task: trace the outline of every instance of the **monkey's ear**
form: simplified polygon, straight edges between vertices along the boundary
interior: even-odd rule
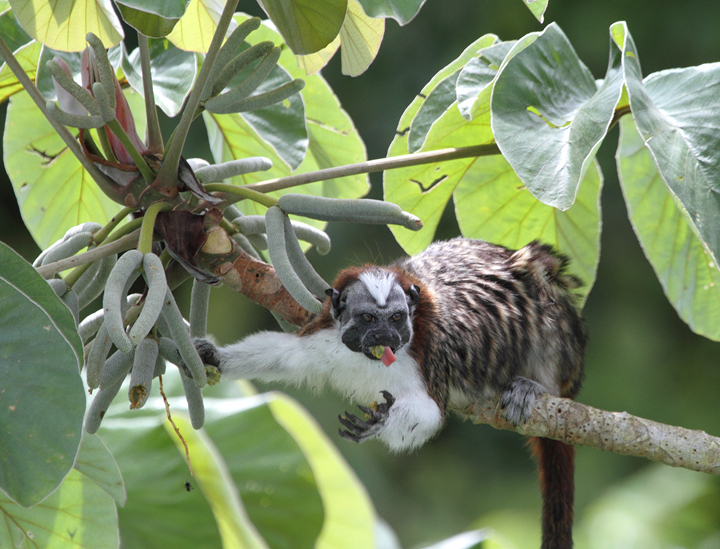
[[[340,299],[341,295],[339,291],[334,288],[329,288],[325,291],[326,295],[330,296],[331,300],[332,306],[335,312],[337,312],[341,309],[343,305]]]
[[[414,284],[409,287],[407,292],[408,298],[408,306],[412,307],[416,305],[419,301],[419,296],[420,290],[419,286]]]

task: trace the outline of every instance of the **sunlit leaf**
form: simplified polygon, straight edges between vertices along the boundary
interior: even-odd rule
[[[93,221],[104,225],[121,209],[120,205],[107,198],[62,141],[27,94],[23,92],[12,96],[8,109],[3,143],[6,169],[13,186],[25,225],[39,246],[43,249],[61,237],[70,228],[86,221]],[[144,134],[144,107],[141,97],[128,90],[126,95],[134,115],[139,134]]]
[[[661,176],[672,193],[680,200],[706,249],[713,257],[715,266],[720,258],[720,157],[717,153],[720,147],[720,135],[717,130],[720,125],[720,63],[666,71],[649,76],[643,83],[638,55],[633,40],[623,22],[611,26],[611,34],[623,53],[622,62],[632,115],[640,135],[652,154]]]
[[[332,42],[339,33],[344,21],[348,7],[348,0],[259,0],[260,4],[294,53],[299,54],[307,54],[314,53],[322,49]]]
[[[204,53],[208,51],[214,33],[225,3],[221,0],[190,0],[185,13],[166,38],[182,50]],[[229,27],[228,32],[232,32],[235,28],[234,23]]]
[[[584,285],[576,291],[582,303],[594,284],[599,258],[600,218],[600,192],[602,185],[602,176],[597,162],[592,163],[581,184],[575,203],[565,212],[542,203],[532,196],[519,180],[510,166],[501,156],[479,157],[464,168],[464,172],[453,194],[456,215],[462,234],[467,237],[481,239],[513,249],[517,249],[534,240],[539,240],[554,247],[571,259],[569,271],[580,279]]]
[[[622,77],[617,47],[603,85],[598,89],[591,73],[579,59],[568,40],[555,23],[548,26],[535,41],[507,61],[497,76],[491,103],[493,133],[501,151],[530,192],[544,203],[565,210],[573,204],[578,186],[608,130],[622,90]]]
[[[47,284],[27,262],[5,245],[0,244],[0,377],[3,381],[0,393],[0,447],[0,489],[23,507],[37,504],[58,486],[73,465],[80,441],[81,429],[85,406],[84,390],[79,374],[79,368],[83,358],[82,344],[77,333],[72,315]]]
[[[6,548],[16,547],[24,549],[45,548],[71,549],[82,547],[97,549],[117,549],[119,544],[117,512],[112,498],[89,478],[72,469],[59,488],[39,505],[28,509],[18,506],[0,492],[0,512],[4,518],[0,527],[0,547]]]
[[[315,53],[297,56],[299,66],[304,69],[306,74],[313,74],[324,67],[334,55],[338,48],[342,46],[341,53],[341,67],[342,73],[351,76],[358,76],[366,70],[375,58],[379,49],[384,33],[384,19],[367,17],[357,0],[349,0],[347,13],[339,35],[327,46]]]
[[[97,35],[106,47],[115,46],[123,37],[122,26],[114,11],[110,0],[57,0],[51,3],[44,0],[11,0],[10,4],[15,15],[27,33],[33,38],[54,49],[68,51],[81,51],[86,47],[85,36],[89,31]]]
[[[17,50],[14,54],[19,63],[30,79],[34,81],[36,74],[39,59],[42,48],[42,44],[38,42],[31,42]],[[0,104],[14,94],[23,90],[23,86],[19,82],[7,64],[3,64],[0,70]]]
[[[396,20],[400,25],[404,25],[411,21],[417,14],[426,0],[358,0],[367,15],[371,17],[390,17]]]
[[[458,76],[463,66],[482,50],[489,47],[497,41],[497,37],[491,34],[487,34],[478,39],[465,49],[459,57],[436,74],[423,88],[403,114],[398,125],[396,136],[391,146],[390,156],[417,151],[422,145],[431,126],[455,101],[455,85]]]
[[[692,330],[706,337],[720,340],[720,272],[711,254],[704,248],[682,206],[669,190],[659,173],[651,152],[645,145],[630,117],[626,116],[621,119],[621,130],[617,156],[618,171],[631,222],[647,258],[651,263],[668,299]]]
[[[383,19],[371,18],[366,15],[356,0],[349,0],[346,18],[340,32],[341,48],[342,73],[351,76],[358,76],[366,70],[375,58],[383,38],[385,24]]]
[[[179,113],[186,98],[189,94],[195,79],[197,71],[197,60],[194,54],[181,50],[165,39],[149,40],[149,47],[151,71],[155,101],[167,116],[174,117]],[[135,48],[129,55],[124,54],[122,58],[122,68],[129,84],[144,98],[142,74],[140,67],[139,48]]]
[[[329,45],[315,53],[304,55],[300,55],[296,56],[298,66],[303,69],[307,75],[311,75],[324,68],[340,47],[341,44],[340,33]]]

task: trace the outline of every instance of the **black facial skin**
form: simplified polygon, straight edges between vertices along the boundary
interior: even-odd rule
[[[354,284],[341,293],[334,289],[328,290],[333,306],[333,316],[339,321],[342,334],[342,341],[352,351],[361,352],[371,360],[379,360],[370,350],[377,346],[388,346],[394,353],[410,341],[412,334],[412,312],[419,298],[417,286],[412,286],[406,294],[399,285],[393,288],[384,307],[379,307],[361,282]]]

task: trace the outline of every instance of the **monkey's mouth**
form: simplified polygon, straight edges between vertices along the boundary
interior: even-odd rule
[[[389,367],[393,363],[397,360],[392,349],[389,346],[377,345],[369,348],[365,353],[369,357],[377,360],[381,360],[385,366]]]

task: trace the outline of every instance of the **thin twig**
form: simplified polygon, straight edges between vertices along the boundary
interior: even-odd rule
[[[265,193],[315,182],[366,173],[370,173],[431,163],[466,158],[501,154],[499,149],[495,143],[481,145],[444,149],[404,155],[388,158],[377,159],[348,165],[329,168],[291,176],[273,179],[257,183],[245,185],[242,187]]]
[[[159,384],[159,390],[165,405],[167,417],[183,446],[185,450],[186,458],[191,476],[194,476],[194,474],[189,454],[189,450],[186,442],[172,418],[169,405],[168,400],[164,392],[163,387],[162,376],[158,376]]]
[[[104,257],[128,250],[136,246],[138,241],[141,229],[139,228],[131,233],[109,243],[75,256],[57,261],[43,266],[36,269],[39,274],[44,278],[48,278],[60,272],[93,262]]]

